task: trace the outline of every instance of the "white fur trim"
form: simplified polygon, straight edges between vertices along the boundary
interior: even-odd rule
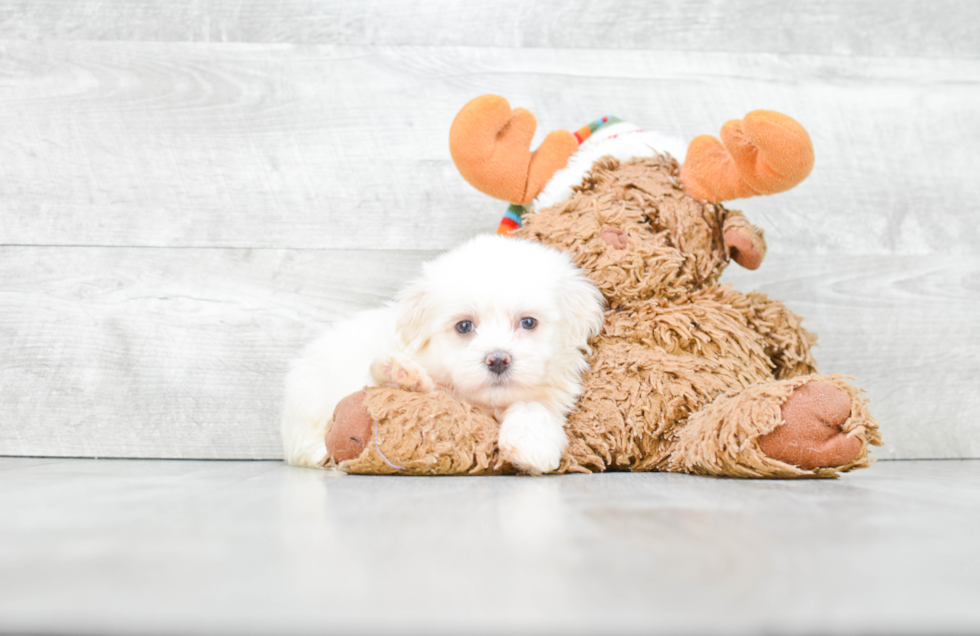
[[[649,157],[666,151],[681,163],[686,153],[686,145],[681,139],[656,132],[645,131],[634,125],[626,122],[621,122],[604,126],[586,140],[571,157],[567,166],[555,174],[535,200],[530,203],[531,210],[547,207],[566,200],[571,196],[573,187],[581,184],[585,176],[595,161],[604,156],[612,156],[622,161],[637,157]]]

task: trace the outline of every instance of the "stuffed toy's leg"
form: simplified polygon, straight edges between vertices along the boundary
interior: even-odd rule
[[[443,392],[421,393],[392,388],[375,388],[353,393],[339,403],[326,433],[325,440],[330,457],[327,467],[336,467],[348,473],[372,474],[441,475],[464,474],[496,474],[515,471],[500,460],[497,445],[499,425],[493,418],[466,404],[458,402]]]
[[[839,375],[825,376],[805,376],[751,386],[741,391],[724,394],[689,418],[687,426],[679,432],[668,466],[669,470],[716,476],[787,478],[798,477],[833,477],[838,473],[869,466],[868,445],[882,445],[878,428],[858,390]]]
[[[733,357],[697,356],[670,353],[658,346],[648,346],[622,341],[605,341],[599,346],[583,379],[584,390],[577,408],[569,415],[567,427],[569,446],[561,468],[563,472],[618,470],[643,471],[666,470],[677,432],[687,426],[688,418],[699,412],[717,396],[743,389],[771,377],[758,349],[759,365],[740,365]],[[691,323],[686,317],[682,322]]]
[[[655,330],[663,330],[670,325],[669,313],[689,316],[689,322],[697,322],[713,340],[725,339],[730,343],[724,351],[741,350],[749,356],[743,359],[743,364],[749,364],[757,353],[769,359],[772,374],[776,380],[817,373],[816,363],[811,354],[811,348],[816,345],[817,336],[801,326],[804,319],[788,309],[782,301],[774,300],[759,292],[742,293],[726,284],[702,290],[691,296],[689,303],[678,305],[672,310],[660,309],[650,312],[646,303],[638,303],[632,321],[625,321],[614,314],[608,321],[626,322],[630,332],[642,334],[642,322],[655,326]],[[746,350],[746,338],[730,328],[733,322],[744,324],[757,345]],[[677,341],[680,334],[671,334],[671,341]],[[659,345],[668,346],[661,335]],[[686,347],[694,355],[700,350]]]
[[[818,373],[816,363],[811,354],[811,349],[816,343],[817,339],[816,335],[802,327],[802,318],[788,309],[783,302],[769,299],[764,293],[752,292],[744,295],[745,302],[738,305],[744,314],[749,327],[763,338],[765,353],[774,364],[773,375],[778,380]]]

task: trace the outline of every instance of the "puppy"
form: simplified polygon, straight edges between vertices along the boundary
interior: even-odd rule
[[[424,265],[422,276],[400,293],[395,302],[334,324],[295,361],[287,378],[282,433],[286,460],[293,465],[321,466],[327,458],[324,437],[335,407],[342,398],[368,385],[398,387],[418,392],[444,391],[493,415],[500,423],[498,446],[503,458],[521,469],[535,474],[556,470],[568,442],[563,426],[581,391],[581,374],[587,369],[588,340],[598,332],[604,319],[602,294],[563,253],[532,242],[499,236],[480,236]]]

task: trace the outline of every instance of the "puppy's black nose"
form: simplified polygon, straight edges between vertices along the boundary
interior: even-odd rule
[[[503,373],[508,369],[512,359],[508,353],[501,351],[496,351],[489,354],[486,359],[486,363],[490,371],[495,374],[499,375]]]

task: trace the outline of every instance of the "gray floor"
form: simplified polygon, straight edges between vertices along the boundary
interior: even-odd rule
[[[980,631],[980,461],[889,461],[835,481],[735,481],[662,474],[615,474],[545,478],[381,478],[346,476],[287,467],[277,462],[225,462],[0,458],[0,632],[63,633],[498,633],[502,630],[541,633],[939,633]]]

